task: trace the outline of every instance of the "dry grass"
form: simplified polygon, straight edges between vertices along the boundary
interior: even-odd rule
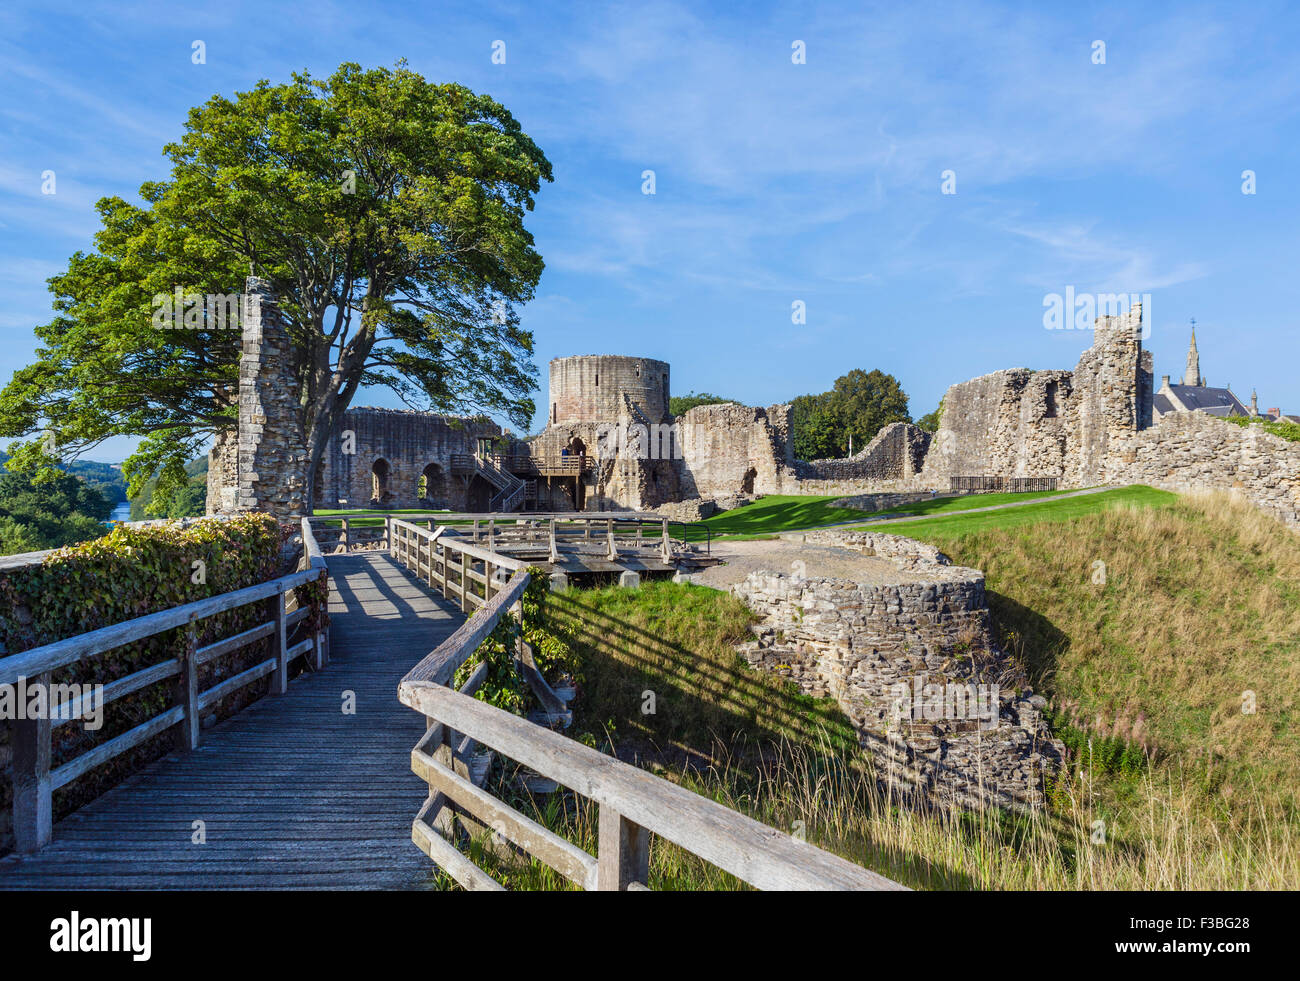
[[[1300,535],[1252,508],[1223,495],[1184,497],[1169,507],[1142,509],[1118,508],[1061,525],[1038,525],[961,535],[926,536],[958,562],[985,570],[994,618],[1009,646],[1025,663],[1038,687],[1051,693],[1057,718],[1090,734],[1131,742],[1162,758],[1180,760],[1207,787],[1227,799],[1258,786],[1278,792],[1282,803],[1293,804],[1300,784],[1300,732],[1296,698],[1300,688]],[[1093,583],[1097,562],[1104,563],[1105,584]],[[1253,691],[1255,712],[1242,711]]]
[[[846,738],[845,721],[832,704],[798,695],[775,679],[749,671],[729,653],[748,619],[732,597],[661,583],[636,593],[616,590],[566,594],[568,614],[588,622],[582,645],[587,682],[580,708],[589,739],[637,750],[638,761],[713,799],[808,840],[917,889],[1287,889],[1300,882],[1300,825],[1296,805],[1300,760],[1295,723],[1300,671],[1300,535],[1222,495],[1143,509],[1122,507],[1068,521],[927,536],[959,562],[986,570],[995,622],[1040,689],[1051,695],[1061,733],[1073,733],[1079,751],[1051,793],[1050,808],[1028,815],[910,810]],[[663,889],[733,889],[740,884],[668,842],[653,841],[650,885]],[[590,803],[560,793],[547,800],[515,799],[515,804],[594,852],[597,814]],[[478,842],[475,856],[515,888],[560,888],[566,884],[535,862],[498,860]],[[1151,755],[1132,770],[1091,751],[1092,740],[1143,747]],[[644,718],[635,707],[647,687],[662,693],[660,715]],[[1257,711],[1242,712],[1242,692],[1255,691]],[[1093,583],[1097,561],[1105,563],[1105,583]],[[509,794],[504,770],[496,785]]]

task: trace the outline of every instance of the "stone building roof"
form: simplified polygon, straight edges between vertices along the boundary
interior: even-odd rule
[[[1182,410],[1186,411],[1197,410],[1220,417],[1237,415],[1246,416],[1250,414],[1246,406],[1227,388],[1214,388],[1203,386],[1169,384],[1163,387],[1154,400],[1157,412],[1163,414],[1169,411]]]

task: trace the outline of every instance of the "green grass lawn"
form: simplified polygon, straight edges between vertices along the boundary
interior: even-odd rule
[[[1048,522],[1068,521],[1082,516],[1103,512],[1118,506],[1158,507],[1173,504],[1178,495],[1139,485],[1095,494],[988,512],[966,514],[900,523],[896,529],[880,525],[863,526],[856,530],[887,531],[907,537],[926,541]],[[1028,498],[1042,495],[1019,495]],[[1017,495],[986,495],[1004,497]]]
[[[688,528],[687,541],[703,540],[705,536],[702,526],[707,527],[714,537],[758,538],[839,523],[847,523],[874,517],[939,513],[1049,497],[1070,491],[1006,493],[937,497],[876,512],[867,512],[857,508],[837,507],[830,504],[845,495],[769,495],[743,507],[715,515]]]
[[[976,494],[953,496],[939,496],[931,499],[868,513],[868,517],[886,517],[896,515],[910,516],[914,515],[933,514],[995,506],[1028,500],[1043,499],[1076,492],[1072,490],[1057,490],[1033,492]]]

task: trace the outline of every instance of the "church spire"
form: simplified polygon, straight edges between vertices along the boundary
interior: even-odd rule
[[[1183,385],[1196,386],[1202,386],[1204,381],[1200,374],[1199,359],[1195,336],[1195,319],[1191,320],[1192,327],[1191,340],[1187,358],[1186,371],[1183,381]]]

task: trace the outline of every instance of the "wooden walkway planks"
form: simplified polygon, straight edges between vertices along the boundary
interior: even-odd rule
[[[269,696],[207,731],[197,751],[165,757],[54,826],[54,841],[38,854],[0,859],[0,889],[407,889],[428,887],[432,864],[411,841],[411,822],[427,796],[427,788],[410,769],[410,751],[423,733],[423,719],[396,699],[400,677],[464,622],[457,608],[431,593],[383,551],[330,556],[331,663],[322,673],[295,678],[284,697]],[[207,844],[191,844],[193,821],[205,821]],[[342,714],[344,691],[355,692],[356,715]]]

